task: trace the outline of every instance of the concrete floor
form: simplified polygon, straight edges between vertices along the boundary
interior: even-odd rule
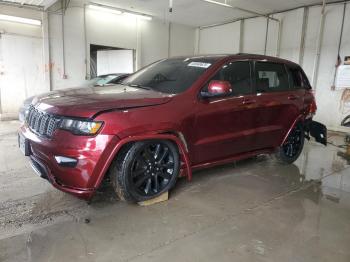
[[[84,202],[54,189],[45,181],[36,176],[17,148],[16,130],[18,122],[0,122],[0,261],[150,261],[297,261],[339,261],[350,262],[350,174],[349,163],[338,154],[341,149],[331,145],[325,147],[308,141],[301,156],[295,164],[287,166],[279,165],[269,156],[261,156],[257,158],[194,173],[193,182],[189,183],[184,179],[180,179],[167,202],[147,207],[142,207],[119,202],[108,187],[98,194],[90,206]],[[334,134],[330,139],[337,144],[343,144],[343,137]]]

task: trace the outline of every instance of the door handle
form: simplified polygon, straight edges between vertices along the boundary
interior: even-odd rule
[[[292,100],[297,100],[299,97],[295,95],[291,95],[287,97],[289,98],[287,99]]]
[[[256,100],[246,99],[241,103],[244,105],[249,105],[257,103],[256,102]]]

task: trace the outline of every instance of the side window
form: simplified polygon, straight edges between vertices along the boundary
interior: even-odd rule
[[[284,91],[289,90],[288,74],[287,73],[284,65],[283,64],[264,62],[256,62],[256,82],[257,92],[265,92]]]
[[[294,89],[310,89],[310,86],[308,81],[305,75],[301,69],[297,67],[293,67],[295,68],[289,68],[290,80],[290,86]]]
[[[211,80],[229,81],[232,85],[233,95],[239,95],[250,94],[252,93],[251,74],[251,69],[250,62],[244,61],[238,61],[236,62],[231,62],[223,66],[216,74]]]

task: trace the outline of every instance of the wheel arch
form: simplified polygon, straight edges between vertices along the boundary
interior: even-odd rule
[[[192,178],[192,174],[191,165],[187,148],[187,144],[185,139],[182,134],[177,132],[171,131],[165,131],[160,133],[140,135],[130,136],[119,140],[113,148],[102,169],[101,173],[96,182],[94,188],[98,188],[100,185],[103,179],[106,175],[112,163],[121,151],[126,146],[133,143],[138,141],[149,140],[168,140],[173,142],[178,147],[180,156],[184,162],[185,166],[187,179],[190,181]]]
[[[298,116],[292,123],[292,124],[283,137],[282,142],[281,140],[280,146],[282,146],[284,144],[290,133],[293,129],[299,122],[304,123],[305,119],[305,116],[301,114],[301,115]]]

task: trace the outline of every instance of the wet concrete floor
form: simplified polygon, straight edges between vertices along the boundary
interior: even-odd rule
[[[308,141],[301,156],[294,165],[279,165],[271,156],[264,156],[194,173],[194,180],[189,183],[184,179],[180,179],[167,202],[147,207],[142,207],[118,201],[108,186],[99,192],[91,205],[52,188],[46,181],[39,178],[30,168],[27,160],[21,154],[17,147],[16,129],[19,122],[0,122],[0,261],[168,261],[315,261],[350,262],[350,174],[349,163],[341,154],[347,150],[331,145],[327,147]],[[344,144],[344,137],[333,133],[330,139],[335,145]]]

